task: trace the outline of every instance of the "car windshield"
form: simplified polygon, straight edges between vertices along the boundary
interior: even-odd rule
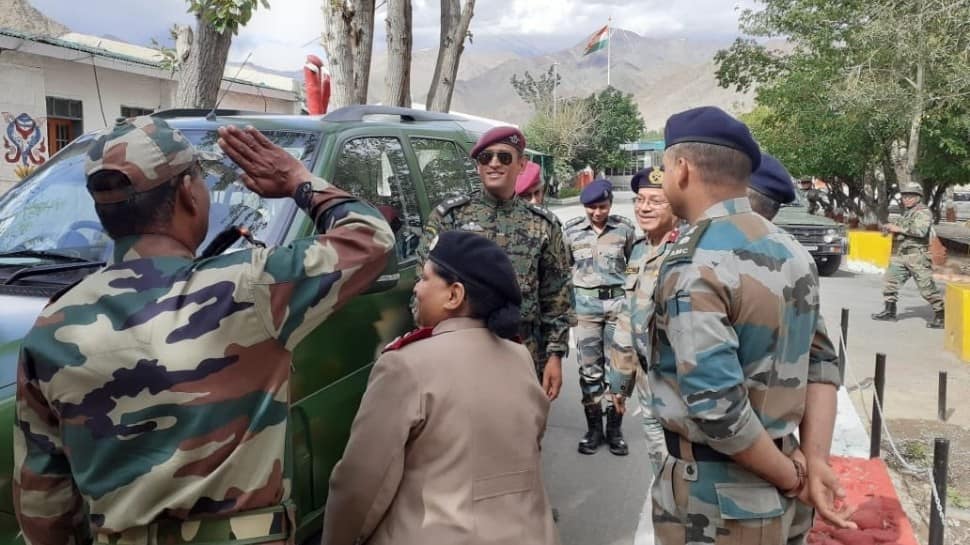
[[[93,261],[108,261],[114,245],[101,226],[86,187],[84,164],[88,150],[95,139],[88,136],[77,139],[26,180],[0,197],[0,254],[15,254],[8,257],[0,257],[0,265],[5,261],[43,261],[46,256],[59,259],[63,256]],[[232,225],[248,228],[254,238],[275,243],[282,238],[294,208],[288,199],[264,199],[246,189],[240,180],[240,169],[215,146],[218,136],[214,130],[181,130],[198,148],[218,154],[223,160],[204,163],[205,177],[211,196],[209,231],[200,249],[205,247],[219,232]],[[316,133],[288,131],[265,131],[266,136],[303,162],[312,170],[313,155],[319,138]]]

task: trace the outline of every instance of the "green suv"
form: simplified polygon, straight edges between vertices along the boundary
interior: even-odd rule
[[[804,195],[800,190],[796,190],[796,200],[790,204],[782,206],[773,223],[793,235],[814,258],[821,276],[829,276],[835,273],[840,267],[843,255],[848,254],[848,238],[844,226],[829,218],[809,213]]]
[[[479,179],[467,152],[479,132],[467,121],[445,114],[375,106],[358,106],[339,109],[325,116],[285,116],[226,111],[169,110],[153,114],[164,118],[200,148],[218,153],[216,127],[229,124],[251,125],[305,163],[311,171],[377,206],[396,232],[395,258],[368,292],[357,297],[302,342],[294,352],[291,384],[291,451],[294,460],[293,497],[298,507],[298,544],[320,532],[331,470],[341,456],[371,367],[384,345],[413,327],[408,301],[416,278],[417,245],[424,222],[433,206],[444,199],[479,188]],[[112,242],[102,229],[87,191],[83,167],[93,137],[90,133],[75,140],[25,180],[0,197],[0,308],[4,308],[0,333],[0,543],[20,543],[11,494],[13,460],[11,439],[19,344],[50,296],[100,267],[111,254]],[[227,159],[205,167],[212,202],[206,248],[219,233],[234,226],[247,228],[252,238],[239,240],[223,251],[230,252],[252,244],[280,245],[313,232],[311,223],[290,199],[263,199],[243,187],[238,167]]]

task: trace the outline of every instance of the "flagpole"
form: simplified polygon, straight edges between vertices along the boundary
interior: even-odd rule
[[[611,56],[612,36],[611,38],[612,30],[612,17],[610,16],[608,20],[607,31],[607,47],[608,51],[607,70],[607,87],[611,86]]]

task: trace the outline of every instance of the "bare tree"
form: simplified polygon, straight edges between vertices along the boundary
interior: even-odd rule
[[[323,11],[324,23],[323,46],[327,56],[333,85],[330,103],[331,110],[352,104],[366,104],[372,51],[375,5],[374,0],[323,0]]]
[[[460,7],[460,0],[441,0],[440,33],[439,48],[435,70],[427,100],[426,108],[430,111],[438,111],[449,112],[461,56],[466,38],[470,39],[469,27],[473,14],[475,0],[465,0],[464,7]]]
[[[386,23],[387,47],[387,69],[385,75],[385,104],[392,106],[411,107],[411,89],[410,78],[412,54],[412,0],[388,0]]]
[[[233,35],[251,19],[253,13],[260,4],[269,9],[267,0],[189,0],[189,12],[196,16],[196,25],[194,34],[187,28],[179,29],[176,42],[177,47],[179,75],[175,101],[176,106],[190,108],[213,108],[216,104]]]

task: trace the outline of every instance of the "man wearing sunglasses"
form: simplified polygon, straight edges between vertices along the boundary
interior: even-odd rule
[[[538,377],[550,401],[558,396],[562,382],[561,359],[568,353],[568,330],[575,322],[569,260],[565,248],[559,222],[552,212],[524,201],[516,196],[515,187],[517,177],[526,164],[524,135],[515,127],[496,127],[483,134],[471,151],[471,156],[476,160],[483,190],[470,195],[449,199],[437,205],[428,218],[418,252],[421,262],[427,259],[430,242],[441,232],[460,230],[478,233],[494,241],[507,252],[514,265],[522,295],[520,337],[532,355]]]

